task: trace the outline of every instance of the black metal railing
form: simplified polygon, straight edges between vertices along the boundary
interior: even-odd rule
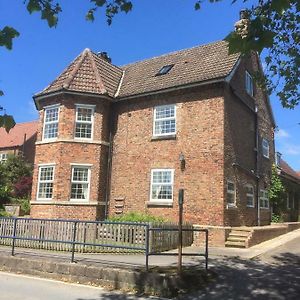
[[[11,255],[15,256],[16,247],[21,245],[16,245],[17,241],[25,241],[43,243],[58,244],[69,245],[63,249],[71,252],[71,262],[75,262],[75,253],[79,250],[79,246],[83,249],[88,246],[93,248],[98,247],[113,249],[119,249],[141,252],[145,254],[145,265],[147,272],[149,268],[149,257],[155,255],[178,255],[178,253],[160,252],[153,251],[153,247],[150,248],[150,243],[155,242],[155,239],[149,237],[155,232],[159,232],[170,231],[170,232],[179,231],[179,228],[166,228],[152,227],[147,223],[123,222],[101,221],[84,221],[74,220],[40,219],[14,218],[0,217],[0,239],[6,239],[11,241]],[[205,269],[208,269],[208,229],[183,228],[183,232],[205,232],[205,249],[204,253],[183,253],[182,256],[203,256],[205,259]],[[45,228],[48,223],[53,232],[45,233]],[[65,232],[58,232],[58,228],[65,228]],[[93,241],[87,238],[88,235],[93,236]],[[61,225],[55,228],[55,224]],[[28,244],[27,247],[34,248]],[[128,236],[125,235],[130,232]],[[63,235],[65,239],[61,238]]]

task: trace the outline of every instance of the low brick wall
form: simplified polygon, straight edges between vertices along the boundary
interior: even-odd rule
[[[263,242],[274,238],[281,235],[285,234],[289,232],[300,228],[300,222],[294,222],[292,223],[274,223],[268,226],[254,227],[253,228],[253,232],[251,237],[248,242],[248,247],[250,247]]]
[[[224,247],[225,243],[226,240],[232,228],[231,227],[213,226],[198,225],[194,225],[195,230],[196,229],[208,229],[208,232],[209,246],[222,247]],[[205,243],[205,233],[203,232],[194,232],[194,239],[193,246],[203,246]]]

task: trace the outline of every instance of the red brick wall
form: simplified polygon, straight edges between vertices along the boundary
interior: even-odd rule
[[[222,85],[213,85],[197,89],[165,95],[141,98],[136,100],[119,102],[113,109],[116,115],[113,151],[110,208],[110,214],[114,216],[116,199],[125,198],[125,205],[124,212],[133,211],[146,212],[163,217],[169,220],[177,220],[177,213],[178,209],[177,200],[179,188],[185,188],[184,220],[198,224],[224,225],[223,195],[224,131]],[[174,198],[172,207],[156,206],[148,206],[150,192],[151,168],[168,168],[175,169],[174,182]],[[175,140],[152,140],[153,118],[153,107],[159,105],[176,103],[177,125],[177,134]],[[179,156],[182,151],[186,160],[186,168],[183,173],[180,169]]]
[[[225,226],[238,226],[243,225],[252,226],[257,224],[257,199],[256,195],[257,187],[257,180],[253,175],[256,171],[256,158],[255,143],[256,139],[255,120],[255,106],[258,106],[258,132],[259,136],[258,151],[258,172],[260,177],[258,189],[267,189],[270,183],[271,171],[271,167],[274,160],[274,147],[272,123],[266,97],[260,89],[255,85],[254,88],[254,97],[249,96],[245,91],[245,73],[246,69],[252,76],[258,69],[258,63],[255,55],[242,60],[236,72],[231,81],[231,86],[226,88],[225,99],[225,181],[230,180],[236,183],[236,208],[225,208]],[[247,207],[245,184],[252,184],[255,190],[255,208],[251,208]],[[267,138],[270,143],[270,159],[262,157],[262,138]],[[261,209],[261,225],[270,223],[270,209]],[[224,185],[224,192],[226,197],[226,185]],[[233,164],[237,164],[241,167],[234,167]]]
[[[36,148],[35,165],[33,183],[31,217],[42,217],[69,218],[73,219],[78,218],[90,219],[103,218],[103,212],[98,211],[104,209],[103,205],[97,207],[97,203],[105,201],[106,189],[106,174],[107,168],[106,164],[108,156],[108,146],[100,143],[108,141],[108,132],[109,105],[101,99],[97,99],[93,97],[85,97],[65,95],[58,97],[50,98],[41,102],[42,106],[60,103],[59,126],[58,141],[42,143],[42,138],[43,118],[44,110],[40,111],[40,123]],[[76,205],[72,206],[65,206],[65,204],[70,204],[71,172],[73,163],[92,165],[91,166],[90,199],[89,203],[95,206]],[[75,104],[92,104],[96,105],[94,117],[94,129],[93,142],[75,141],[74,136],[75,112]],[[38,178],[38,164],[54,163],[55,167],[53,197],[52,201],[58,206],[48,205],[38,205],[36,198]],[[59,205],[63,202],[64,206]]]

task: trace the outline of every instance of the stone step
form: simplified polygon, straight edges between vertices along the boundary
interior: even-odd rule
[[[233,227],[232,231],[239,231],[246,232],[250,232],[254,229],[251,228],[243,227]]]
[[[240,242],[244,243],[248,240],[246,239],[234,237],[230,237],[226,240],[232,242]]]
[[[225,247],[241,248],[246,248],[245,242],[235,241],[226,241],[225,243]]]
[[[241,236],[246,236],[248,237],[251,233],[251,231],[243,231],[233,230],[229,233],[231,234]]]

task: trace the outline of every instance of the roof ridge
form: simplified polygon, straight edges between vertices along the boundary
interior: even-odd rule
[[[92,51],[88,51],[88,55],[91,60],[92,69],[96,78],[96,83],[100,89],[103,94],[106,93],[107,93],[107,91],[103,83],[102,78],[96,65],[95,59]]]
[[[138,60],[134,62],[123,65],[122,65],[118,68],[123,68],[129,66],[139,63],[147,61],[150,61],[155,59],[164,57],[182,52],[189,50],[192,50],[198,48],[204,47],[215,44],[223,42],[227,42],[223,40],[219,40],[217,41],[211,42],[206,44],[196,45],[198,46],[189,47],[179,50],[177,50],[160,55],[158,55],[153,57],[140,60]]]
[[[85,48],[83,52],[80,55],[79,60],[76,65],[75,65],[73,70],[71,71],[69,76],[62,85],[62,88],[68,89],[72,81],[75,77],[84,60],[86,56],[91,50],[89,48]]]
[[[19,122],[15,124],[15,126],[24,124],[33,123],[38,123],[39,122],[38,118],[37,120],[27,121],[23,122]]]

